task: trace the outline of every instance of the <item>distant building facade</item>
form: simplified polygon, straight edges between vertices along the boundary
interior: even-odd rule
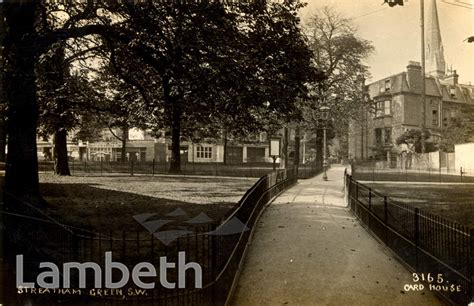
[[[250,163],[254,164],[263,163],[272,163],[273,159],[269,154],[269,139],[264,131],[253,136],[248,136],[246,140],[228,140],[225,149],[223,139],[211,139],[194,142],[184,140],[180,144],[181,161],[184,163],[188,162],[199,163],[224,163],[224,153],[228,164],[235,164]],[[115,137],[111,130],[105,129],[101,132],[100,140],[95,142],[73,141],[74,133],[69,136],[67,145],[69,158],[75,161],[97,161],[114,162],[121,161],[122,155],[122,141]],[[130,129],[125,147],[125,155],[126,161],[147,162],[153,161],[160,162],[169,162],[172,154],[171,141],[165,138],[155,138],[145,131],[137,129]],[[53,160],[53,140],[51,136],[48,140],[38,139],[37,143],[39,160]],[[307,145],[307,134],[301,136],[300,149],[300,161],[303,163],[314,160],[314,149],[310,149]],[[293,159],[295,133],[294,129],[289,130],[289,156]],[[121,136],[121,132],[117,131],[117,134]]]
[[[395,144],[396,139],[408,130],[421,129],[425,119],[424,125],[431,135],[427,142],[437,144],[441,138],[440,130],[449,126],[450,121],[459,114],[462,107],[466,105],[474,106],[474,86],[458,83],[459,76],[454,69],[446,74],[446,68],[435,0],[431,0],[431,5],[428,15],[428,21],[426,29],[426,46],[425,53],[426,57],[425,94],[425,112],[423,116],[422,90],[423,86],[422,69],[420,62],[409,62],[405,71],[392,75],[369,84],[365,86],[367,95],[373,104],[373,109],[356,122],[351,122],[349,132],[349,157],[359,160],[373,159],[391,161],[396,160],[397,148]]]

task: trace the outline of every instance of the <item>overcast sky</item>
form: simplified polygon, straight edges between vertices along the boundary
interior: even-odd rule
[[[382,4],[384,0],[305,0],[309,3],[301,12],[301,16],[304,23],[320,8],[326,5],[332,6],[341,14],[348,18],[353,18],[352,22],[358,29],[359,36],[372,42],[375,52],[368,61],[373,82],[389,75],[405,71],[409,60],[421,62],[420,47],[421,43],[420,32],[420,0],[410,0],[403,6],[390,7]],[[470,81],[474,86],[474,43],[467,43],[466,38],[474,35],[474,0],[438,0],[437,5],[445,58],[447,66],[457,70],[460,77],[460,82],[468,84]],[[425,15],[428,11],[430,0],[425,0]]]

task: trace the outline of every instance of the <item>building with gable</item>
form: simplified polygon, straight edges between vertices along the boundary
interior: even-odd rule
[[[447,71],[444,56],[436,4],[436,0],[430,0],[425,37],[426,41],[425,56],[426,60],[425,73],[425,110],[423,116],[422,90],[423,86],[422,69],[420,62],[410,61],[403,72],[375,81],[365,86],[366,93],[373,105],[372,111],[362,116],[362,120],[350,123],[349,142],[349,157],[358,160],[379,160],[392,161],[396,160],[397,148],[395,144],[396,139],[408,130],[421,129],[423,125],[423,118],[425,128],[429,131],[431,136],[426,142],[434,144],[439,142],[441,129],[448,127],[452,118],[456,117],[464,106],[469,105],[474,107],[474,85],[458,83],[459,76],[455,70]]]

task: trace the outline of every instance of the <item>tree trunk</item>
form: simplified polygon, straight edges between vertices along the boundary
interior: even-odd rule
[[[299,167],[300,161],[300,127],[299,123],[297,123],[295,131],[295,141],[294,154],[294,158],[293,163],[296,175],[298,174]]]
[[[6,66],[5,53],[4,48],[0,48],[0,69],[1,73],[0,78],[0,131],[0,162],[6,162],[6,140],[7,136],[6,105],[7,101],[6,96],[6,86],[4,77],[4,72],[7,68]],[[5,25],[4,15],[3,11],[4,7],[0,5],[0,37],[5,37],[5,31],[6,23]]]
[[[2,119],[0,119],[0,162],[5,162],[6,158],[6,143],[7,133],[6,120]]]
[[[180,140],[181,124],[180,126],[181,120],[181,111],[179,103],[181,103],[177,100],[174,101],[172,112],[172,123],[171,127],[172,133],[172,153],[169,171],[169,173],[180,173],[181,171]]]
[[[24,2],[20,4],[7,3],[4,12],[9,31],[8,36],[12,42],[7,55],[10,67],[7,72],[6,80],[9,84],[7,92],[7,99],[9,104],[8,147],[4,192],[5,198],[5,203],[16,203],[22,201],[36,205],[42,203],[39,192],[38,163],[37,156],[36,133],[38,114],[38,108],[36,98],[35,73],[34,69],[36,60],[34,36],[35,14],[38,2]]]
[[[223,156],[223,164],[226,165],[227,165],[227,143],[228,141],[227,136],[227,132],[228,131],[224,130],[224,139]]]
[[[69,176],[71,175],[68,162],[67,141],[67,131],[63,129],[62,130],[56,131],[54,135],[54,145],[55,167],[55,174],[65,176]]]
[[[121,162],[124,163],[126,162],[126,147],[129,136],[129,132],[128,127],[129,126],[125,125],[122,130],[121,147]]]

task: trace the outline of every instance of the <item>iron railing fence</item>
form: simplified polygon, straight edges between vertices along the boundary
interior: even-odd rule
[[[426,212],[412,206],[394,201],[365,185],[358,182],[350,175],[346,175],[346,185],[350,209],[372,233],[397,254],[414,272],[414,278],[419,278],[423,282],[426,289],[439,293],[448,300],[458,305],[467,304],[471,301],[473,290],[474,230]]]
[[[169,163],[152,161],[142,162],[133,161],[122,163],[123,162],[100,161],[72,161],[68,162],[70,170],[73,175],[85,175],[102,176],[126,174],[127,175],[143,175],[168,174],[169,167]],[[272,163],[242,163],[238,164],[234,163],[230,164],[216,163],[203,163],[181,162],[181,174],[186,175],[223,176],[236,177],[261,177],[274,171]],[[298,170],[298,178],[303,179],[310,178],[322,172],[322,167],[313,162],[299,165]],[[54,173],[54,163],[50,161],[40,161],[38,170],[42,173]]]
[[[297,182],[297,178],[293,170],[279,170],[269,175],[262,177],[247,193],[240,202],[238,208],[229,216],[224,224],[233,219],[243,220],[248,231],[242,231],[239,236],[216,236],[215,240],[217,252],[216,265],[219,272],[215,279],[214,285],[214,289],[217,305],[226,305],[230,304],[233,292],[237,284],[245,256],[247,252],[250,241],[256,228],[257,222],[266,205],[282,192]],[[233,246],[227,250],[226,246]]]
[[[11,276],[3,280],[5,296],[1,297],[6,305],[49,305],[61,302],[70,305],[80,305],[84,303],[91,305],[223,305],[229,302],[234,287],[235,287],[249,240],[255,228],[258,217],[267,203],[285,189],[296,183],[297,178],[293,169],[275,171],[260,178],[254,186],[250,188],[239,202],[236,209],[222,222],[211,221],[197,224],[186,224],[186,228],[180,227],[184,232],[169,230],[169,235],[176,235],[169,240],[167,229],[158,232],[125,230],[98,233],[69,226],[62,220],[52,217],[48,209],[38,209],[26,203],[16,203],[15,207],[9,209],[3,208],[1,216],[4,241],[4,251],[2,255],[9,264],[7,274]],[[23,254],[25,280],[33,280],[42,272],[39,266],[40,262],[53,262],[59,267],[68,262],[94,262],[105,272],[105,252],[112,252],[112,261],[124,264],[131,272],[136,264],[142,262],[149,262],[159,270],[161,260],[164,256],[168,262],[177,263],[179,252],[185,252],[186,262],[197,262],[202,270],[202,288],[196,288],[194,271],[185,272],[185,288],[166,289],[161,285],[159,271],[157,278],[149,279],[157,284],[154,289],[149,289],[144,293],[130,280],[123,289],[98,292],[94,287],[94,273],[88,273],[86,279],[87,288],[82,290],[80,295],[69,293],[64,295],[52,294],[16,294],[16,287],[13,270],[15,266],[16,255]],[[167,282],[178,283],[179,274],[177,269],[168,269],[166,275]],[[71,288],[79,288],[77,272],[71,276],[72,282]],[[115,270],[113,278],[120,277]]]
[[[474,182],[474,169],[459,167],[455,169],[437,168],[413,168],[409,169],[377,167],[377,165],[366,163],[364,164],[354,164],[352,168],[352,175],[354,179],[361,181],[397,181],[414,182],[412,181],[421,182],[438,182],[443,183],[447,182],[464,183],[470,183]]]

